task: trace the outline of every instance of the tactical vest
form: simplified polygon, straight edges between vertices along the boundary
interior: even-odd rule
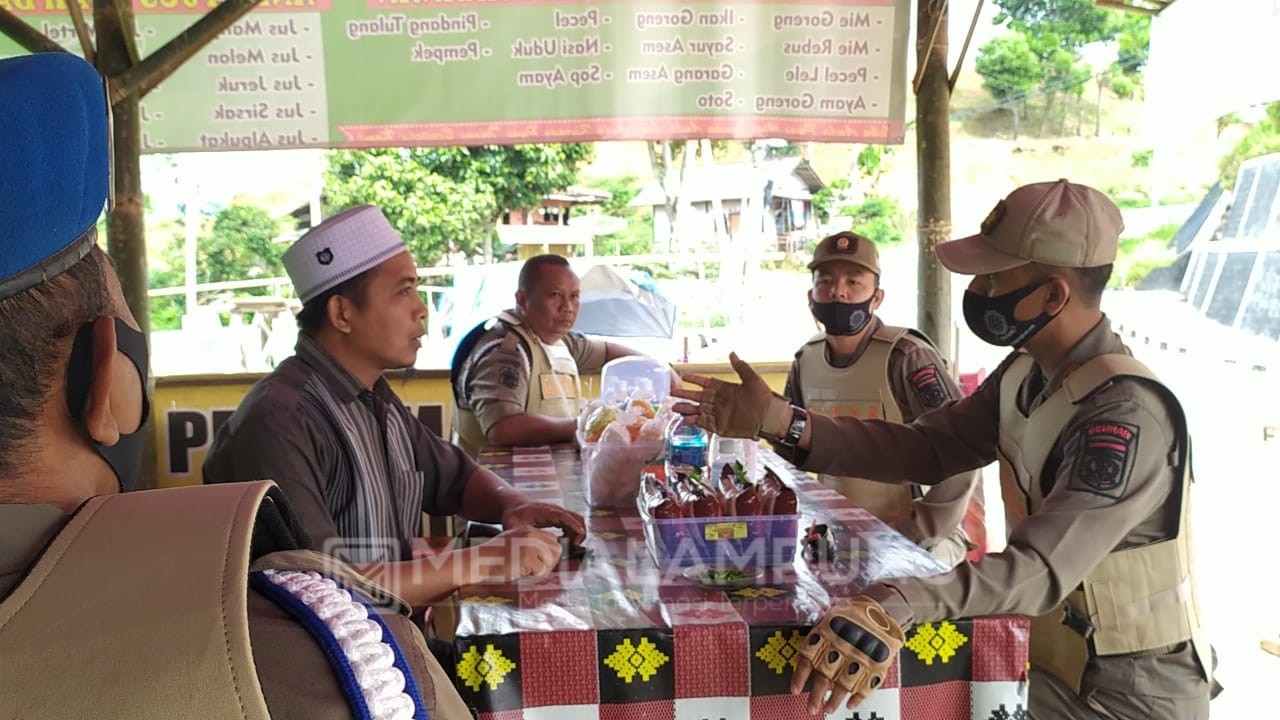
[[[889,358],[894,345],[911,331],[905,329],[883,326],[875,332],[859,359],[848,368],[835,368],[827,361],[825,335],[817,335],[802,347],[797,356],[806,410],[834,416],[849,416],[864,419],[880,419],[901,423],[903,419],[889,383]],[[819,474],[820,480],[889,525],[911,516],[913,494],[912,485],[883,483],[860,478]]]
[[[59,532],[25,578],[0,605],[0,651],[5,659],[0,678],[0,715],[7,715],[5,700],[21,699],[19,718],[235,718],[267,720],[269,716],[250,643],[248,599],[255,520],[260,504],[272,502],[270,482],[213,485],[95,497],[86,503]],[[333,574],[334,561],[312,553],[288,551],[260,558],[284,557],[289,570],[315,570]],[[351,573],[339,578],[350,585],[361,582]]]
[[[1181,480],[1179,520],[1176,535],[1169,539],[1109,553],[1053,611],[1031,620],[1031,666],[1053,675],[1078,693],[1090,653],[1103,656],[1162,651],[1181,642],[1192,641],[1206,679],[1211,681],[1211,650],[1202,626],[1200,605],[1194,578],[1190,521],[1191,462],[1186,423],[1176,399],[1143,364],[1128,355],[1110,354],[1094,357],[1069,374],[1059,389],[1027,417],[1017,407],[1018,390],[1035,365],[1025,353],[1012,363],[1000,381],[999,460],[1007,527],[1011,530],[1029,515],[1037,513],[1043,500],[1040,476],[1049,453],[1076,414],[1077,406],[1117,377],[1138,378],[1153,384],[1177,411],[1174,424],[1180,440],[1175,463]]]
[[[504,310],[497,318],[509,331],[508,337],[514,336],[523,344],[530,362],[525,412],[560,418],[573,418],[577,416],[581,388],[576,362],[563,341],[551,346],[544,344],[524,323],[522,319]],[[454,419],[458,445],[474,458],[480,449],[490,443],[472,408],[461,406],[461,397],[455,397]],[[468,349],[461,364],[455,357],[455,367],[460,368],[473,355],[478,356],[488,350],[473,346],[475,353]],[[465,392],[466,377],[454,383],[454,393]]]

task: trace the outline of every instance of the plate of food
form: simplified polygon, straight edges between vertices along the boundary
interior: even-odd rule
[[[731,566],[721,567],[695,566],[686,569],[683,574],[688,579],[705,588],[722,589],[735,589],[749,585],[763,575],[763,569],[749,566],[740,568]]]

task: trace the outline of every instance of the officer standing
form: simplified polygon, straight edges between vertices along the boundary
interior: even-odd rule
[[[925,483],[999,459],[1009,535],[1007,549],[934,578],[885,580],[831,609],[810,634],[798,658],[792,691],[810,690],[810,711],[835,711],[849,694],[851,707],[875,689],[912,623],[1017,612],[1032,617],[1030,713],[1036,719],[1206,718],[1213,684],[1212,652],[1201,623],[1189,533],[1191,473],[1187,425],[1178,401],[1126,348],[1099,307],[1124,224],[1114,202],[1094,189],[1063,180],[1020,186],[991,211],[977,235],[938,245],[938,259],[952,271],[975,276],[964,297],[964,316],[971,330],[986,342],[1016,349],[975,393],[904,425],[807,413],[772,395],[754,370],[733,356],[742,385],[692,375],[685,379],[706,389],[677,392],[692,402],[676,406],[701,425],[722,435],[773,437],[805,469]]]
[[[791,404],[828,415],[907,422],[962,396],[933,344],[918,331],[884,325],[876,313],[885,296],[880,284],[879,252],[871,240],[851,232],[841,232],[822,239],[809,266],[814,284],[808,295],[810,311],[824,329],[799,349],[790,368],[784,394]],[[932,553],[950,567],[962,560],[970,547],[962,524],[971,494],[978,483],[979,472],[964,472],[926,489],[917,484],[892,484],[853,477],[822,474],[819,479]]]
[[[579,374],[599,372],[607,361],[638,353],[622,345],[591,338],[571,330],[580,310],[580,281],[564,257],[549,254],[532,257],[521,267],[515,307],[472,329],[459,344],[452,363],[451,380],[455,401],[454,422],[458,445],[474,457],[484,445],[538,445],[573,441],[580,401],[584,401]]]
[[[0,716],[29,719],[312,718],[470,718],[469,712],[400,603],[341,563],[300,549],[295,519],[279,491],[269,482],[124,493],[136,482],[147,412],[147,339],[138,330],[107,257],[97,246],[96,224],[108,196],[108,111],[103,80],[91,66],[71,54],[51,53],[0,60],[0,334],[0,664]]]

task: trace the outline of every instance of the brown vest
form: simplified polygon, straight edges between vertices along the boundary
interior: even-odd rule
[[[850,416],[865,419],[880,419],[901,423],[903,419],[889,383],[889,358],[894,345],[909,333],[907,329],[883,326],[873,334],[862,355],[850,367],[834,368],[826,359],[825,335],[817,335],[802,347],[797,357],[806,410],[834,416]],[[889,525],[910,517],[913,498],[911,484],[891,484],[853,477],[844,477],[821,474],[820,480]]]
[[[578,401],[581,391],[577,365],[564,345],[548,350],[519,317],[505,311],[497,317],[529,350],[531,364],[528,381],[528,392],[525,402],[525,412],[559,418],[575,418],[579,412]],[[472,457],[478,456],[479,449],[489,444],[476,415],[469,407],[454,407],[455,428],[458,436],[457,444]],[[512,342],[518,342],[512,336],[508,336]]]
[[[1207,680],[1211,680],[1210,648],[1203,630],[1194,574],[1189,521],[1191,477],[1188,440],[1178,450],[1180,513],[1175,538],[1109,553],[1053,611],[1031,620],[1031,665],[1053,675],[1078,692],[1090,652],[1105,656],[1162,650],[1187,640],[1193,643]],[[1039,510],[1043,499],[1040,478],[1047,456],[1075,415],[1077,405],[1117,377],[1135,377],[1152,382],[1178,408],[1176,399],[1143,364],[1128,355],[1110,354],[1093,358],[1069,374],[1062,386],[1028,417],[1017,408],[1018,391],[1035,364],[1025,353],[1010,366],[1001,379],[999,456],[1002,488],[1008,530]],[[1087,638],[1066,623],[1073,618],[1086,619],[1092,626]],[[1175,424],[1181,438],[1187,438],[1185,422],[1179,411]]]
[[[86,503],[52,541],[25,578],[0,605],[0,655],[4,660],[0,681],[0,716],[30,718],[232,718],[267,720],[269,714],[250,641],[248,584],[252,543],[265,540],[253,532],[260,505],[275,502],[270,481],[211,485],[95,497]],[[252,567],[324,571],[361,590],[377,592],[367,582],[330,558],[309,552],[283,552],[262,556]],[[278,717],[303,717],[307,698],[272,703]],[[437,718],[436,688],[417,678],[429,711]],[[331,668],[313,676],[333,683]],[[409,648],[419,661],[424,648]]]

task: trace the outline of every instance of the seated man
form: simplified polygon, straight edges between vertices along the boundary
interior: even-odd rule
[[[576,546],[584,537],[582,518],[557,506],[533,501],[423,426],[395,395],[382,372],[414,365],[428,312],[419,294],[416,265],[406,246],[379,209],[363,205],[331,217],[304,235],[282,257],[303,304],[298,320],[300,331],[295,354],[255,385],[216,436],[202,469],[206,484],[271,478],[283,488],[310,538],[310,547],[361,565],[362,572],[395,587],[403,598],[420,608],[454,591],[459,585],[484,579],[504,580],[544,572],[557,563],[562,549],[555,537],[534,526],[560,526]],[[413,540],[421,536],[423,512],[503,524],[505,532],[482,547],[411,562]]]
[[[473,329],[459,344],[452,363],[451,380],[455,401],[454,424],[459,446],[473,456],[485,445],[535,445],[573,441],[582,393],[578,374],[599,372],[607,361],[638,353],[619,344],[590,339],[571,330],[579,314],[580,281],[565,258],[557,255],[541,255],[529,259],[521,269],[515,307]]]
[[[811,311],[824,330],[800,348],[789,372],[785,394],[792,404],[813,412],[907,422],[962,396],[939,354],[926,337],[916,331],[884,325],[875,312],[883,300],[878,252],[872,240],[847,231],[822,239],[809,266],[814,280],[808,297]],[[971,470],[953,476],[927,489],[917,484],[890,484],[854,477],[822,474],[822,481],[952,566],[963,560],[969,547],[961,523],[979,474]]]
[[[136,482],[147,416],[147,339],[137,329],[109,260],[96,245],[96,225],[109,189],[107,101],[102,79],[90,65],[70,54],[50,53],[0,60],[0,108],[0,244],[0,667],[0,718],[47,719],[293,718],[424,717],[458,720],[472,716],[401,606],[342,563],[298,548],[292,512],[270,482],[125,493]]]

